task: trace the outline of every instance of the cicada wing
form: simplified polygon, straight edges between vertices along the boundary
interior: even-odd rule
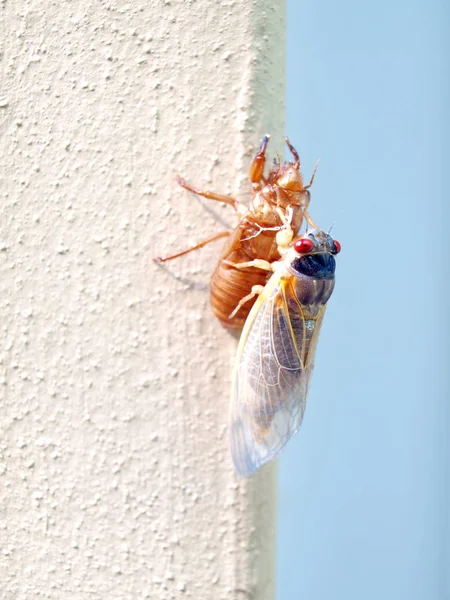
[[[233,377],[233,384],[230,414],[230,442],[232,458],[237,472],[243,476],[249,476],[277,455],[289,439],[300,427],[305,409],[306,399],[312,371],[315,348],[324,312],[323,306],[312,320],[307,318],[295,295],[294,288],[290,279],[285,279],[275,272],[248,317],[238,348]]]

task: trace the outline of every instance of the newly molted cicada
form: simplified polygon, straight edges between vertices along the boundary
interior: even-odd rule
[[[332,293],[335,279],[335,256],[340,250],[340,243],[319,229],[313,229],[298,237],[286,247],[280,247],[282,260],[264,265],[260,260],[258,266],[273,272],[252,308],[241,336],[234,367],[232,395],[230,411],[230,444],[233,461],[238,474],[247,477],[277,455],[289,439],[300,427],[304,412],[309,385],[314,364],[314,355],[327,301]]]
[[[265,153],[269,137],[266,136],[250,167],[253,197],[248,207],[231,197],[195,189],[180,179],[180,186],[206,198],[227,203],[234,207],[240,219],[235,231],[222,231],[192,247],[168,257],[154,259],[159,263],[183,255],[221,237],[229,237],[211,280],[211,300],[213,311],[225,327],[243,328],[235,362],[230,417],[230,444],[233,461],[238,474],[248,476],[275,457],[300,426],[303,416],[319,332],[327,302],[334,288],[335,255],[340,251],[340,244],[317,227],[308,214],[310,195],[308,190],[314,179],[314,172],[308,185],[303,185],[298,154],[285,137],[295,162],[276,161],[268,176],[264,177]],[[310,227],[304,235],[299,234],[304,219]]]
[[[300,170],[300,160],[298,154],[285,137],[286,142],[294,158],[294,162],[275,162],[267,177],[264,176],[265,154],[269,138],[267,134],[250,166],[250,176],[253,196],[248,206],[231,197],[213,192],[195,189],[180,178],[178,183],[186,189],[208,199],[227,203],[234,207],[240,220],[234,231],[221,231],[190,248],[167,257],[154,259],[159,262],[170,260],[202,247],[219,238],[228,237],[216,268],[211,279],[210,291],[212,308],[215,315],[225,327],[238,329],[243,327],[259,289],[267,282],[268,276],[267,271],[258,267],[257,263],[243,269],[238,266],[256,259],[272,262],[280,259],[278,240],[286,233],[292,239],[292,232],[298,232],[305,217],[311,223],[307,211],[310,199],[308,188],[313,184],[315,170],[308,185],[304,185]]]

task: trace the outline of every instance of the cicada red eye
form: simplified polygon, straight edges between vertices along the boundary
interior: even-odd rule
[[[301,254],[303,254],[308,253],[312,251],[314,247],[314,244],[312,240],[303,238],[305,239],[301,239],[297,240],[294,244],[294,247],[295,251]]]
[[[334,240],[335,252],[336,254],[340,252],[341,250],[341,244],[338,242],[340,241]]]

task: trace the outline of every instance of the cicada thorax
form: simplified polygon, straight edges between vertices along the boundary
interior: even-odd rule
[[[296,349],[300,367],[306,369],[313,365],[310,357],[314,356],[316,342],[326,305],[334,289],[335,281],[335,260],[330,251],[332,241],[328,241],[328,236],[319,232],[316,236],[316,244],[318,244],[318,251],[311,254],[299,255],[293,250],[287,253],[283,260],[285,271],[280,283],[282,292],[277,299],[278,305],[275,309],[289,316],[289,326],[291,330],[293,339],[297,340]],[[280,345],[284,342],[280,333]]]
[[[288,326],[294,338],[298,341],[295,349],[299,366],[303,371],[313,365],[311,359],[314,355],[317,340],[325,309],[326,304],[334,288],[334,280],[315,280],[311,278],[292,275],[282,281],[284,307],[278,306],[274,309],[286,315],[286,307],[289,318]],[[277,334],[278,338],[275,342],[275,346],[280,345],[278,352],[286,352],[286,348],[282,346],[286,325],[280,316],[279,322],[281,326]]]

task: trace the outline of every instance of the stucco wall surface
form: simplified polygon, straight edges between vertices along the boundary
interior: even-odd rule
[[[284,0],[179,1],[120,2],[4,0],[1,4],[0,175],[0,595],[1,599],[71,598],[139,599],[143,598],[268,599],[273,597],[276,472],[270,467],[251,480],[239,480],[233,473],[227,445],[227,418],[230,376],[236,340],[220,328],[209,309],[208,282],[220,249],[221,241],[160,268],[151,258],[181,249],[234,222],[231,208],[201,200],[176,186],[175,175],[180,172],[197,185],[246,197],[248,164],[265,130],[272,131],[271,151],[282,150],[284,55]]]

